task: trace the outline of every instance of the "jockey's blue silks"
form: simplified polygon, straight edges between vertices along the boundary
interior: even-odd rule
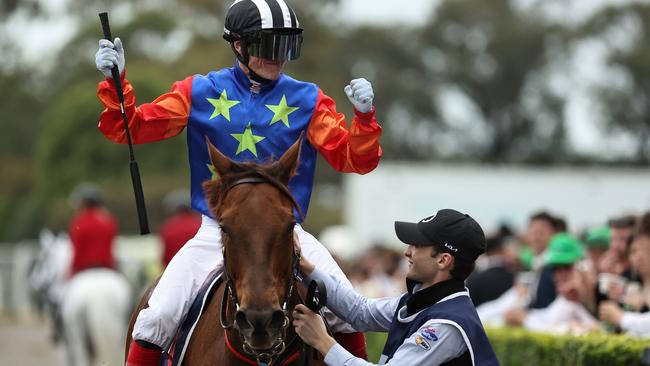
[[[261,87],[259,93],[250,91],[250,80],[238,66],[210,73],[205,76],[194,76],[192,83],[191,111],[187,125],[187,132],[191,178],[192,207],[205,215],[212,216],[207,206],[202,186],[203,182],[213,178],[212,166],[205,141],[206,136],[217,145],[222,153],[237,162],[252,161],[256,162],[277,159],[295,142],[311,121],[318,96],[318,89],[315,84],[298,81],[282,73],[279,79]],[[300,162],[295,176],[289,181],[289,188],[304,214],[306,215],[311,194],[316,163],[316,149],[305,139],[301,148]],[[296,218],[301,222],[302,218],[297,213]]]

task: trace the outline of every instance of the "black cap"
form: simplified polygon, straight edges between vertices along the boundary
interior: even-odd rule
[[[444,209],[438,211],[432,215],[423,219],[417,223],[395,221],[395,227],[396,235],[403,242],[410,245],[419,246],[431,246],[436,245],[445,248],[445,251],[451,254],[455,257],[468,261],[474,262],[478,256],[485,252],[486,248],[486,241],[484,233],[479,224],[467,214],[463,214],[453,209]]]

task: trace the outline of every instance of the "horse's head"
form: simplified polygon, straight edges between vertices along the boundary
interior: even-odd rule
[[[236,307],[234,324],[245,344],[254,354],[270,354],[284,343],[284,333],[288,323],[286,307],[293,284],[293,268],[295,264],[294,241],[294,208],[299,209],[287,186],[297,167],[302,137],[278,161],[264,165],[249,163],[237,163],[226,157],[208,142],[210,158],[219,178],[203,184],[211,212],[217,217],[221,228],[225,275],[230,282],[231,295]]]

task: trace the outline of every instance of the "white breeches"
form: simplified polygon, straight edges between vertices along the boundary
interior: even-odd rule
[[[208,275],[215,268],[221,269],[223,262],[219,225],[212,219],[203,215],[201,226],[194,238],[187,242],[183,247],[173,258],[166,268],[151,296],[148,303],[149,307],[140,311],[136,321],[132,335],[134,339],[146,341],[157,345],[165,349],[169,347],[180,323],[185,317],[193,301]],[[298,224],[294,228],[300,242],[302,255],[317,266],[321,270],[333,275],[352,287],[345,275],[326,248]],[[337,318],[329,310],[324,309],[326,318],[333,331],[347,333],[355,332],[350,325]]]

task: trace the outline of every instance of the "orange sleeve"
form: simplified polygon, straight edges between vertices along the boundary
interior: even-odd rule
[[[192,76],[173,84],[170,92],[163,94],[150,103],[146,103],[136,107],[136,100],[132,84],[124,76],[124,71],[121,78],[123,87],[126,113],[128,118],[128,124],[132,142],[136,144],[158,141],[178,135],[185,128],[189,117],[191,105]],[[98,128],[107,138],[115,142],[122,143],[127,143],[122,114],[117,96],[114,82],[110,77],[99,83],[97,93],[98,97],[105,108],[100,117]]]
[[[336,103],[319,89],[317,103],[307,131],[307,137],[310,143],[319,151],[332,167],[341,172],[352,172],[363,174],[370,172],[378,165],[382,152],[379,142],[381,134],[381,128],[376,121],[374,109],[367,113],[361,113],[355,110],[355,115],[348,130],[346,120],[344,115],[336,111]]]

